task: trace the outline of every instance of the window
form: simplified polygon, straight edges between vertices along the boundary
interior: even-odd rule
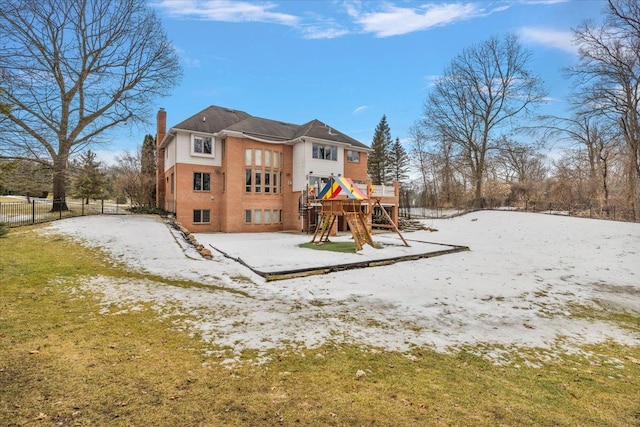
[[[245,223],[250,224],[252,221],[252,211],[250,210],[245,210]]]
[[[211,181],[211,174],[207,173],[195,172],[193,182],[193,191],[210,191]]]
[[[251,192],[252,190],[252,170],[250,169],[246,169],[245,174],[245,192]]]
[[[193,223],[210,223],[210,210],[194,210],[193,213]]]
[[[268,194],[268,195],[281,193],[282,177],[282,173],[281,169],[283,157],[283,153],[277,151],[257,148],[253,149],[245,149],[245,193],[251,193],[249,192]]]
[[[260,170],[256,170],[258,171],[255,171],[255,186],[254,190],[256,193],[260,193],[261,191],[261,179],[262,173]]]
[[[271,211],[269,210],[265,210],[264,213],[264,224],[270,224],[271,222]]]
[[[254,210],[254,223],[256,224],[260,224],[262,221],[261,216],[262,218],[262,211],[260,210]]]
[[[273,223],[280,223],[280,211],[278,210],[273,210]]]
[[[194,135],[192,137],[193,144],[192,145],[192,154],[205,155],[212,155],[213,151],[212,150],[212,139],[209,137]]]
[[[360,161],[360,152],[355,151],[351,150],[347,150],[346,153],[346,157],[348,162],[352,162],[359,163]]]
[[[326,145],[314,143],[312,146],[312,157],[315,159],[320,159],[337,161],[337,147],[330,145]]]

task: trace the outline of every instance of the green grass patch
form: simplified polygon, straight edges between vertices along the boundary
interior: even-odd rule
[[[356,247],[355,242],[351,241],[345,242],[338,242],[326,241],[319,244],[309,242],[298,245],[299,247],[304,248],[312,249],[322,251],[331,251],[341,253],[356,253]],[[376,248],[380,249],[383,247],[379,244],[376,244]]]
[[[36,233],[32,226],[0,240],[0,425],[77,426],[113,425],[196,426],[294,426],[298,425],[365,426],[483,426],[516,425],[563,426],[636,426],[640,424],[640,347],[626,347],[611,343],[583,347],[578,353],[566,354],[537,349],[508,349],[472,346],[449,356],[426,349],[414,348],[410,355],[330,342],[317,349],[303,349],[298,346],[262,354],[250,350],[238,355],[176,328],[173,318],[160,316],[148,303],[135,310],[103,313],[97,297],[87,292],[71,289],[78,280],[94,276],[155,280],[168,286],[194,287],[199,285],[186,281],[172,281],[128,270],[99,251],[86,248],[64,237]],[[501,350],[510,361],[501,366],[493,364],[480,355]],[[221,362],[234,356],[239,359],[233,365]],[[626,323],[626,319],[608,316],[610,321]],[[260,358],[267,358],[263,365],[253,363]],[[229,291],[221,287],[211,291]]]
[[[312,249],[320,251],[329,251],[343,253],[356,253],[356,247],[355,243],[351,241],[347,242],[338,242],[326,241],[319,244],[309,242],[298,245],[302,248]]]
[[[634,332],[640,333],[640,311],[633,311],[617,309],[606,304],[599,303],[597,307],[578,304],[569,304],[568,306],[571,316],[591,320],[607,321]]]

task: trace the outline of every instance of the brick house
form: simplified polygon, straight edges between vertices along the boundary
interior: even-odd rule
[[[306,231],[314,225],[314,208],[313,197],[331,176],[346,176],[365,189],[367,185],[367,155],[371,151],[369,147],[317,120],[298,125],[251,116],[245,112],[212,105],[166,130],[166,110],[160,109],[157,114],[157,206],[175,214],[177,220],[191,232],[260,232],[290,230]],[[386,187],[386,201],[397,218],[398,187]]]

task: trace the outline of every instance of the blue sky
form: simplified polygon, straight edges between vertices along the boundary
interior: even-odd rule
[[[374,130],[384,113],[387,117],[393,138],[407,140],[409,127],[421,117],[422,105],[433,81],[462,49],[493,37],[515,32],[532,55],[530,69],[543,79],[550,97],[541,112],[565,116],[570,86],[561,69],[578,61],[570,30],[589,18],[601,22],[606,0],[420,1],[395,0],[387,1],[293,1],[150,0],[149,4],[158,14],[171,41],[179,53],[184,69],[184,77],[169,97],[157,100],[157,106],[167,109],[169,127],[176,124],[210,105],[217,105],[245,111],[251,115],[298,124],[318,119],[370,146]],[[103,159],[123,150],[134,151],[142,142],[144,133],[155,133],[155,117],[151,117],[153,125],[147,130],[123,132],[111,146],[112,153],[98,151]]]

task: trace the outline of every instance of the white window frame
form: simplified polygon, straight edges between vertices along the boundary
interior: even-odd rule
[[[200,134],[191,134],[191,145],[190,150],[192,156],[200,157],[213,158],[215,157],[215,139],[211,136]],[[195,149],[196,139],[209,139],[211,146],[211,153],[197,152]]]

